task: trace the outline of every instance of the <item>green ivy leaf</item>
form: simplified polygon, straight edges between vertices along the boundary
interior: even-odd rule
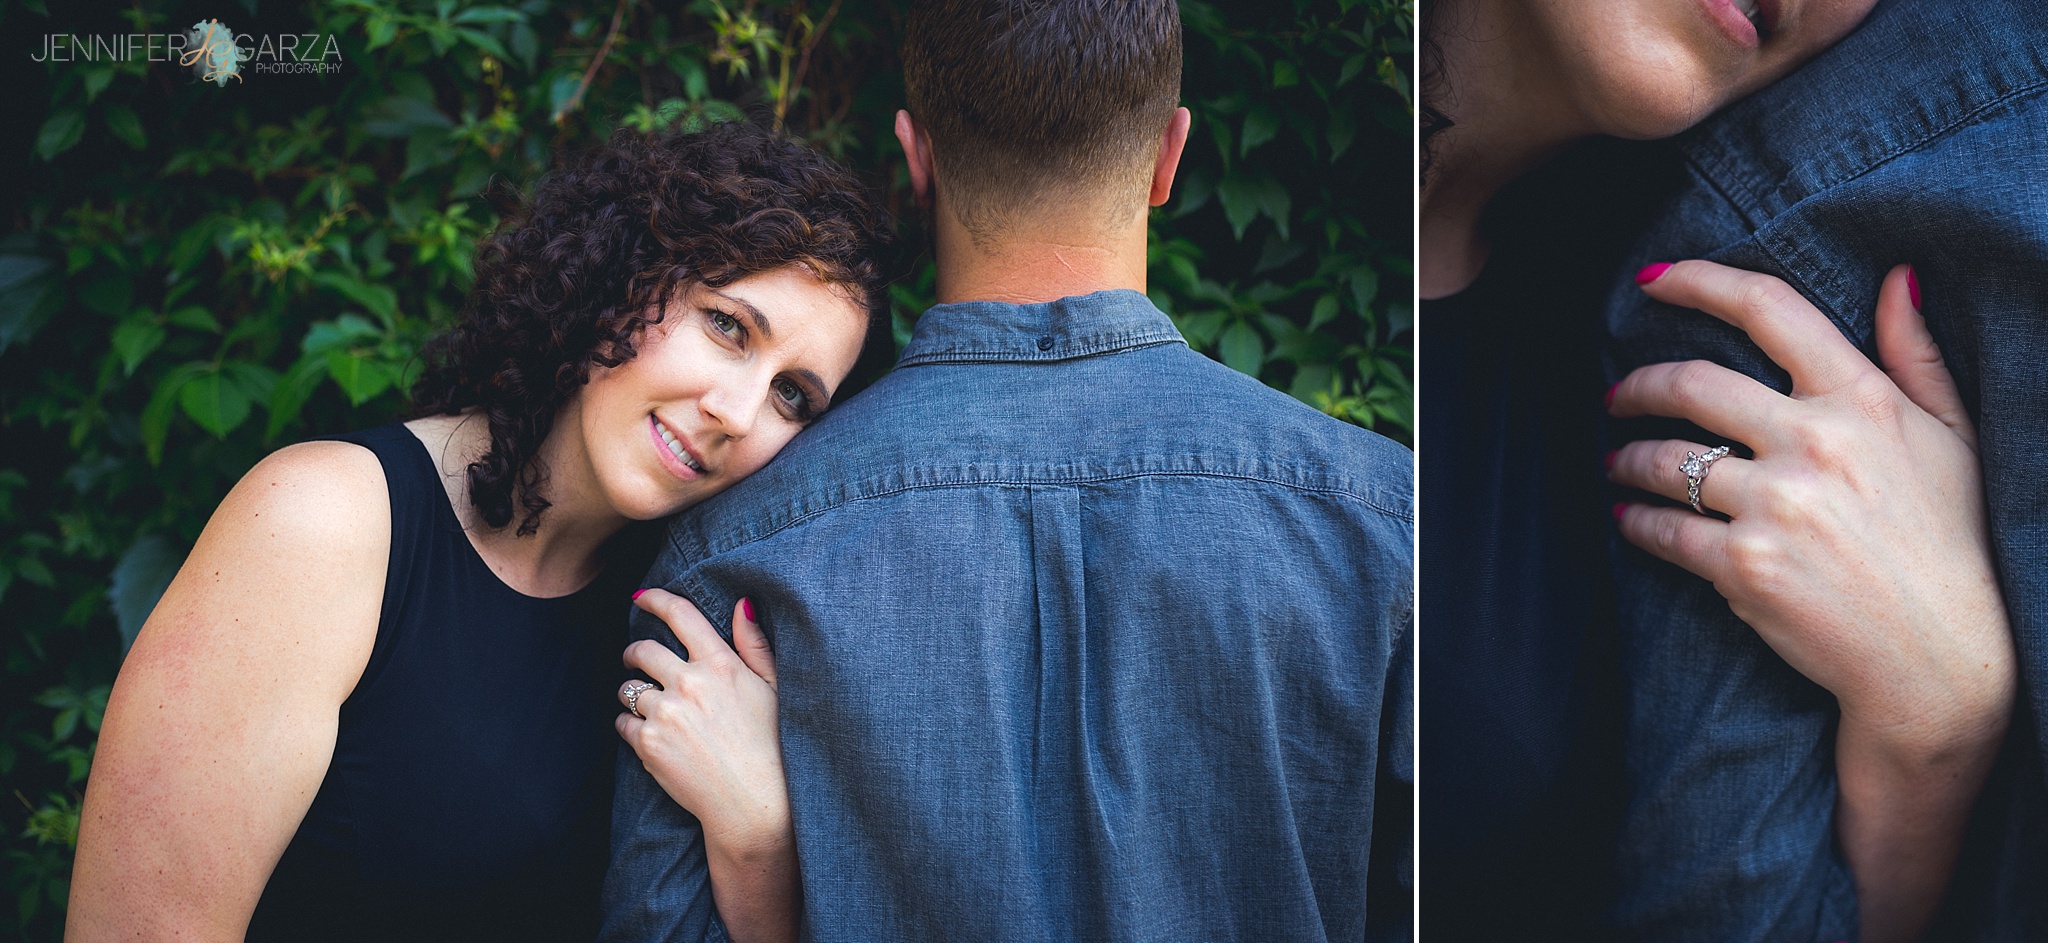
[[[456,30],[457,35],[470,45],[491,55],[502,61],[511,59],[510,55],[502,44],[494,37],[479,30],[466,28]]]
[[[328,371],[353,405],[359,406],[393,385],[396,373],[383,363],[360,351],[330,350],[324,355]]]
[[[1247,114],[1244,121],[1239,153],[1240,157],[1248,155],[1252,150],[1273,138],[1280,126],[1280,118],[1275,110],[1269,107],[1254,109]]]
[[[380,10],[370,15],[367,22],[367,49],[373,51],[392,42],[395,34],[396,24],[391,14]]]
[[[119,139],[135,150],[145,149],[147,145],[147,137],[139,117],[133,110],[124,106],[114,105],[107,108],[104,117],[110,131]]]
[[[1339,302],[1337,296],[1333,293],[1325,293],[1318,298],[1314,305],[1307,330],[1314,331],[1329,323],[1336,318],[1339,312]]]
[[[1368,59],[1367,54],[1360,53],[1350,57],[1343,63],[1336,86],[1341,87],[1347,84],[1365,69]]]
[[[1331,150],[1331,162],[1335,162],[1349,149],[1356,138],[1357,132],[1356,121],[1349,109],[1339,108],[1332,112],[1326,133]]]
[[[511,28],[511,49],[519,62],[528,73],[534,69],[539,47],[538,35],[532,27],[523,22]]]
[[[340,348],[353,346],[359,341],[380,337],[381,333],[378,327],[359,315],[347,314],[331,321],[314,322],[300,346],[304,354],[317,354]]]
[[[110,62],[101,62],[85,66],[80,71],[88,103],[93,102],[111,83],[115,75],[115,66]]]
[[[204,307],[193,305],[179,308],[168,315],[166,319],[169,324],[217,334],[223,330],[222,326],[216,318]]]
[[[326,270],[316,274],[313,279],[315,283],[332,290],[361,305],[373,315],[389,325],[395,317],[398,309],[397,292],[386,286],[368,284],[350,275],[338,271]]]
[[[1288,392],[1297,399],[1312,406],[1317,405],[1315,398],[1317,394],[1328,394],[1333,390],[1335,383],[1335,372],[1332,365],[1324,363],[1302,364],[1297,370]]]
[[[1256,330],[1243,322],[1231,326],[1222,336],[1219,343],[1219,353],[1223,362],[1232,368],[1253,377],[1257,377],[1264,362],[1265,354],[1264,342]]]
[[[71,108],[54,113],[44,122],[37,136],[35,151],[45,162],[49,162],[76,145],[82,137],[85,125],[83,110]]]
[[[148,460],[153,465],[160,465],[171,421],[177,409],[180,392],[189,381],[213,368],[206,362],[189,362],[174,368],[161,380],[140,417],[139,428]]]
[[[1255,194],[1259,210],[1274,220],[1277,231],[1283,239],[1289,238],[1289,229],[1291,197],[1285,185],[1279,181],[1270,177],[1263,180],[1256,188]]]
[[[13,344],[29,340],[48,320],[60,303],[61,294],[53,262],[39,256],[23,254],[0,255],[0,355]]]
[[[1187,341],[1196,348],[1208,348],[1213,344],[1227,321],[1229,316],[1227,312],[1204,312],[1176,317],[1175,322]]]
[[[560,116],[566,114],[570,102],[574,97],[580,85],[580,75],[564,72],[558,74],[551,83],[549,89],[549,112],[551,116]]]
[[[218,370],[195,377],[180,391],[179,400],[186,414],[204,429],[222,439],[248,417],[251,406],[251,400],[245,387]]]
[[[123,653],[127,651],[140,629],[183,563],[184,557],[164,536],[146,533],[137,539],[122,555],[112,572],[107,598],[115,616]]]
[[[1370,268],[1361,266],[1350,273],[1349,278],[1352,290],[1352,299],[1355,311],[1363,315],[1370,314],[1370,304],[1377,294],[1379,282],[1378,274]]]
[[[1236,238],[1241,241],[1248,225],[1257,216],[1259,209],[1259,198],[1257,188],[1240,177],[1234,175],[1224,179],[1217,187],[1216,194]]]
[[[1297,68],[1293,62],[1285,60],[1275,61],[1273,69],[1272,87],[1276,90],[1293,86],[1299,83],[1299,77]]]
[[[502,6],[476,6],[457,12],[450,21],[459,24],[483,24],[511,22],[516,23],[523,23],[527,21],[527,15],[522,11]]]
[[[308,351],[274,383],[268,407],[269,417],[265,432],[265,440],[273,439],[298,417],[305,404],[311,397],[321,380],[329,375],[325,352]]]
[[[117,327],[111,337],[112,348],[123,365],[124,375],[132,376],[139,365],[162,344],[168,333],[148,311],[138,311]]]

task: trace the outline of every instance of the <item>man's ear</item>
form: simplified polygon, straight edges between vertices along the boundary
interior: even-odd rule
[[[1148,205],[1155,207],[1161,206],[1170,199],[1172,186],[1191,126],[1191,113],[1187,107],[1180,107],[1175,110],[1164,131],[1157,161],[1152,178]],[[899,115],[899,130],[905,119]]]
[[[929,138],[915,123],[908,111],[899,109],[896,114],[894,128],[895,134],[906,155],[911,190],[917,206],[928,213],[931,209],[934,165]]]

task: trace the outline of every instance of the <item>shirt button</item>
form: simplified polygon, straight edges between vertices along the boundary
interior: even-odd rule
[[[1055,342],[1053,336],[1043,336],[1038,339],[1037,346],[1040,351],[1050,351],[1054,346]]]

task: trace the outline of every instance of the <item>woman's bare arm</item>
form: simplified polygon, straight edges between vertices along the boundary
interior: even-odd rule
[[[345,442],[316,442],[287,447],[252,468],[224,500],[135,641],[112,690],[83,807],[65,939],[74,943],[116,939],[240,940],[271,871],[298,827],[327,770],[335,743],[339,706],[360,678],[374,644],[390,543],[389,501],[380,464],[373,453]]]

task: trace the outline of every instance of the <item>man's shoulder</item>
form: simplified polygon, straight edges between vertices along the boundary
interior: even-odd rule
[[[1042,466],[1049,480],[1116,474],[1135,466],[1161,472],[1265,468],[1281,479],[1307,487],[1356,492],[1381,503],[1394,492],[1399,515],[1410,516],[1406,494],[1412,490],[1412,452],[1384,436],[1329,416],[1295,398],[1176,342],[1052,364],[958,364],[900,370],[847,404],[846,413],[792,459],[804,463],[825,463],[863,443],[880,443],[893,463],[907,453],[923,455],[925,462],[953,464],[1058,451],[1066,460]]]
[[[679,518],[678,527],[731,544],[856,501],[928,489],[1073,484],[1148,476],[1199,476],[1343,495],[1382,517],[1413,521],[1413,460],[1411,451],[1383,436],[1336,419],[1176,343],[1056,363],[933,364],[894,371],[814,424],[761,472]]]
[[[1697,173],[1753,218],[1768,218],[1857,179],[1886,164],[1936,145],[1969,127],[2017,111],[2037,112],[2048,103],[2048,55],[2037,0],[1981,0],[1963,5],[1936,0],[1893,0],[1879,5],[1859,29],[1794,73],[1718,114],[1684,137],[1682,145]]]

